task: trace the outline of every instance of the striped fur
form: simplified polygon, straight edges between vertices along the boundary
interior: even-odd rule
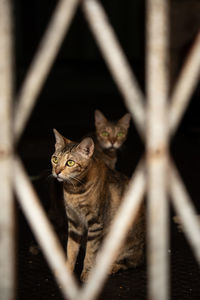
[[[68,222],[68,233],[67,254],[68,262],[72,272],[74,269],[77,257],[81,245],[86,238],[86,251],[81,279],[83,281],[87,279],[88,273],[95,263],[95,258],[103,239],[107,233],[114,216],[121,202],[124,193],[128,184],[128,178],[120,173],[107,167],[103,160],[96,157],[94,153],[94,141],[90,138],[85,138],[79,143],[74,143],[65,138],[54,129],[56,139],[55,152],[52,157],[52,173],[59,181],[63,181],[64,198]],[[115,263],[112,268],[111,273],[115,273],[120,269],[125,269],[136,266],[142,262],[144,249],[144,210],[142,209],[138,214],[137,220],[130,231],[126,241],[123,246]]]

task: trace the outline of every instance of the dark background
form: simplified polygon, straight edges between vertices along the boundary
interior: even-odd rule
[[[100,109],[108,118],[115,119],[120,118],[126,111],[121,95],[107,68],[86,21],[80,7],[77,12],[42,90],[38,97],[38,100],[20,143],[18,149],[29,167],[28,161],[33,163],[30,170],[31,173],[39,173],[45,168],[49,168],[49,158],[53,150],[54,139],[51,128],[55,128],[67,137],[76,140],[94,129],[94,109]],[[129,62],[144,94],[145,94],[145,0],[127,0],[125,4],[122,0],[102,0],[103,4]],[[37,0],[33,1],[17,0],[15,7],[16,84],[16,95],[19,90],[52,14],[57,2],[53,0],[43,1]],[[187,55],[197,33],[200,27],[200,0],[175,0],[170,2],[170,57],[169,61],[170,83],[170,93],[176,81],[184,60]],[[199,129],[200,125],[199,112],[199,101],[200,91],[198,83],[188,109],[179,127],[179,131],[196,138],[199,143]],[[143,151],[143,146],[138,135],[133,122],[127,143],[128,149],[134,153]],[[128,161],[127,166],[127,172],[131,174],[136,163]]]
[[[52,130],[54,127],[69,139],[78,140],[84,135],[94,130],[94,110],[99,109],[110,119],[119,119],[126,111],[122,97],[106,66],[82,12],[80,7],[72,22],[61,48],[40,94],[36,105],[17,147],[29,175],[39,176],[39,180],[33,181],[45,209],[49,208],[49,182],[43,177],[44,171],[50,174],[51,165],[50,158],[54,150],[54,138]],[[14,14],[15,20],[15,93],[18,93],[56,5],[57,1],[53,0],[15,0]],[[145,95],[145,0],[104,0],[101,1],[142,90]],[[200,120],[199,116],[200,106],[200,86],[198,82],[187,111],[171,144],[171,152],[181,173],[187,188],[198,211],[200,207],[199,201],[200,143]],[[18,212],[18,244],[19,248],[18,273],[18,299],[62,299],[40,252],[36,257],[30,253],[29,249],[33,236],[19,207]],[[172,90],[185,59],[200,27],[200,0],[170,0],[170,58],[168,67],[170,72],[170,94]],[[199,271],[191,251],[183,235],[177,231],[172,222],[171,241],[172,299],[200,299],[199,283]],[[136,299],[146,299],[146,270],[145,266],[137,271],[128,271],[111,278],[102,299],[132,299],[134,294]],[[132,121],[127,141],[119,153],[119,158],[117,168],[131,176],[144,150],[144,147]]]
[[[97,47],[81,9],[79,8],[71,25],[68,33],[64,41],[51,71],[39,96],[39,98],[27,128],[19,146],[21,152],[25,160],[36,159],[38,162],[33,164],[36,169],[33,171],[37,173],[46,166],[53,149],[54,138],[51,130],[55,128],[68,138],[76,140],[89,132],[94,130],[94,110],[99,109],[103,111],[107,117],[114,119],[121,117],[126,111],[122,98],[115,83],[112,78]],[[122,1],[103,1],[107,12],[129,61],[134,70],[142,89],[144,89],[144,1],[127,1],[125,7]],[[17,57],[16,61],[17,79],[17,90],[19,89],[46,27],[55,6],[56,1],[42,1],[37,0],[32,2],[23,1],[19,1],[16,8],[17,24],[16,37],[17,35],[16,47]],[[134,126],[131,128],[138,139]],[[34,170],[31,168],[30,172]]]

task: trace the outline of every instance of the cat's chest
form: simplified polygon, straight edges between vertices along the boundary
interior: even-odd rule
[[[81,197],[72,197],[66,194],[65,195],[65,201],[66,207],[68,212],[71,212],[77,216],[75,217],[81,221],[81,223],[87,223],[87,216],[91,213],[92,209],[91,205],[90,204],[86,199],[81,199]]]

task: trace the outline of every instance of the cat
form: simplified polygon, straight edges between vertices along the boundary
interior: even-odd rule
[[[64,137],[57,131],[57,130],[53,129],[56,141],[55,146],[55,151],[52,156],[51,160],[52,166],[52,175],[59,181],[63,183],[64,200],[68,222],[67,260],[71,271],[73,272],[81,244],[85,242],[85,255],[82,273],[81,274],[81,281],[87,280],[88,275],[95,262],[96,255],[107,232],[129,183],[129,178],[117,171],[109,168],[102,160],[95,156],[93,139],[89,137],[84,138],[80,143],[75,143]],[[115,273],[121,269],[125,269],[136,266],[142,263],[144,254],[145,225],[144,208],[142,207],[139,211],[136,219],[129,233],[125,243],[124,243],[116,260],[111,269],[110,273]]]
[[[125,141],[127,137],[128,130],[130,125],[130,121],[131,117],[129,113],[127,113],[121,118],[118,121],[114,122],[110,121],[105,117],[101,111],[97,110],[95,110],[95,126],[96,130],[95,147],[96,145],[95,150],[100,157],[111,169],[115,169],[116,164],[117,160],[117,149],[119,149]]]

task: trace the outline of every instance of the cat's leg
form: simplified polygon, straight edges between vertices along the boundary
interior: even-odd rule
[[[79,227],[75,227],[71,222],[68,222],[68,232],[67,251],[67,262],[69,267],[72,273],[74,271],[76,260],[78,255],[82,240],[83,234],[83,228]]]
[[[94,266],[96,258],[96,255],[100,247],[100,246],[102,239],[102,225],[98,223],[96,224],[95,222],[88,230],[88,235],[86,247],[86,254],[85,254],[83,270],[81,274],[81,281],[86,281],[90,270]]]
[[[139,243],[139,241],[132,244],[130,242],[127,246],[125,243],[124,247],[122,247],[121,251],[118,256],[117,259],[113,265],[111,269],[110,274],[112,274],[116,273],[120,270],[126,270],[129,268],[134,268],[140,265],[144,262],[144,243],[142,239]]]
[[[73,272],[75,267],[76,260],[79,252],[80,246],[80,244],[75,241],[71,238],[69,236],[67,244],[67,261],[68,267],[69,267],[71,272]]]
[[[129,267],[125,264],[118,262],[114,264],[113,264],[110,272],[108,273],[110,274],[114,274],[121,270],[127,270],[128,268]]]
[[[140,254],[138,251],[136,255],[133,255],[128,258],[125,259],[121,261],[118,261],[112,265],[111,272],[110,270],[109,274],[114,274],[118,272],[119,271],[126,270],[130,268],[135,268],[141,265],[144,261],[144,253],[141,249]]]

